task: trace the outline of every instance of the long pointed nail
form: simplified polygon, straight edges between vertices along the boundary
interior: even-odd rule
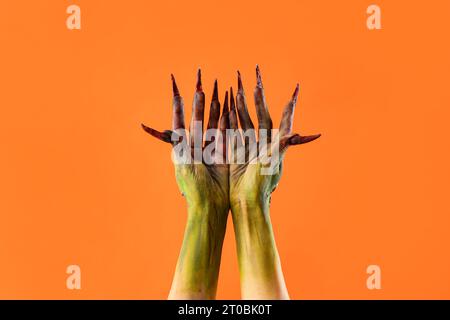
[[[224,102],[223,107],[223,111],[222,113],[223,115],[228,113],[229,112],[228,105],[228,91],[226,91],[225,94]]]
[[[172,139],[171,141],[172,135],[172,131],[168,130],[163,131],[165,132],[160,132],[149,127],[143,124],[141,124],[141,125],[145,132],[149,133],[149,134],[158,139],[168,143],[173,144]]]
[[[141,123],[141,125],[144,131],[148,132],[149,134],[152,130],[154,130]]]
[[[141,124],[141,125],[145,132],[146,132],[155,137],[160,138],[162,137],[162,133],[158,132],[158,131],[143,124]]]
[[[256,65],[256,73],[257,83],[257,87],[261,88],[263,87],[262,82],[261,74],[260,72],[259,65]]]
[[[174,97],[179,96],[180,96],[180,94],[178,88],[176,84],[175,78],[173,74],[171,74],[171,77],[173,89],[173,93]]]
[[[237,71],[238,77],[238,93],[243,93],[243,87],[242,82],[241,75],[239,71]]]
[[[235,110],[235,102],[234,98],[233,89],[234,88],[230,87],[230,108],[231,112],[233,110]]]
[[[197,91],[202,91],[202,87],[201,74],[201,70],[199,67],[197,74],[197,82],[196,87]]]
[[[298,97],[299,91],[299,84],[297,84],[294,92],[292,98],[293,103],[296,103]]]
[[[315,134],[317,135],[304,136],[296,135],[289,139],[289,144],[294,145],[303,144],[314,141],[320,137],[321,137],[321,134]]]
[[[217,78],[214,83],[214,88],[213,93],[212,100],[218,100],[218,83]]]

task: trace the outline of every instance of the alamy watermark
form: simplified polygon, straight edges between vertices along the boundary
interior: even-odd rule
[[[67,289],[72,290],[80,290],[81,288],[81,268],[77,265],[68,265],[66,269],[66,273],[70,275],[66,278],[66,285]]]

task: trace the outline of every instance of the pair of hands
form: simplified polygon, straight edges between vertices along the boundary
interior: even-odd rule
[[[291,98],[284,110],[279,128],[279,143],[273,144],[271,148],[279,148],[279,160],[277,164],[279,168],[274,175],[262,175],[261,171],[263,164],[259,162],[252,163],[251,159],[245,159],[245,163],[217,164],[194,163],[186,164],[176,164],[175,169],[178,186],[189,203],[200,203],[206,201],[214,201],[217,206],[225,208],[231,208],[240,201],[254,202],[268,199],[280,180],[282,163],[284,155],[289,146],[303,144],[317,139],[321,135],[301,136],[292,132],[293,117],[299,91],[298,84]],[[221,116],[218,95],[217,80],[215,81],[207,129],[217,129],[223,132],[224,139],[226,129],[238,129],[238,117],[243,132],[255,128],[249,114],[246,99],[240,75],[238,71],[238,87],[236,101],[231,87],[229,100],[227,90]],[[184,104],[173,76],[172,75],[173,93],[173,112],[172,131],[168,130],[161,132],[149,127],[141,125],[146,132],[160,140],[173,145],[172,134],[185,129],[184,116]],[[260,71],[257,65],[256,70],[257,84],[254,91],[254,96],[258,119],[259,129],[272,130],[272,122],[265,98]],[[205,95],[202,89],[200,69],[197,75],[197,82],[193,105],[190,135],[191,142],[198,133],[199,127],[193,125],[194,121],[203,121],[205,108]],[[217,151],[227,146],[225,141],[214,141]],[[245,148],[245,143],[236,142],[237,148]],[[206,142],[203,149],[210,143]]]
[[[269,208],[271,194],[280,180],[282,163],[286,150],[291,146],[306,143],[317,139],[321,135],[301,136],[292,132],[293,117],[299,91],[298,84],[290,100],[284,109],[277,137],[271,137],[272,123],[265,97],[260,71],[257,65],[256,70],[257,83],[254,92],[259,134],[266,129],[269,155],[277,151],[278,156],[272,164],[277,170],[272,174],[262,174],[262,169],[268,165],[254,158],[259,154],[250,152],[251,142],[256,140],[253,123],[249,115],[240,73],[238,71],[238,89],[235,99],[232,88],[226,92],[222,109],[219,101],[217,81],[215,81],[207,127],[221,133],[212,141],[199,141],[203,136],[203,125],[205,106],[205,95],[202,89],[200,69],[198,72],[189,133],[189,137],[185,134],[184,105],[173,75],[173,108],[172,129],[161,132],[142,124],[144,131],[160,140],[176,146],[181,140],[173,137],[186,138],[193,159],[196,152],[203,152],[211,143],[215,144],[213,157],[222,160],[209,165],[203,161],[199,163],[175,163],[175,170],[177,183],[188,204],[188,224],[170,296],[176,299],[197,299],[214,298],[216,289],[221,250],[229,210],[231,209],[236,233],[237,245],[243,297],[252,299],[267,298],[288,298],[270,223]],[[235,155],[241,151],[245,156],[244,162],[229,161],[229,154]],[[228,140],[227,129],[239,130],[238,121],[242,131]],[[234,153],[229,153],[230,146],[235,148]]]

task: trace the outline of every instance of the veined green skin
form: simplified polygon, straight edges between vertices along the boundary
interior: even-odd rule
[[[281,165],[278,173],[273,175],[261,175],[262,164],[254,164],[205,166],[204,164],[176,165],[175,169],[178,186],[186,198],[188,207],[188,219],[181,251],[178,261],[169,299],[214,299],[216,294],[222,246],[226,228],[228,212],[231,207],[235,232],[240,273],[242,299],[289,299],[274,238],[269,212],[270,198],[281,176]]]
[[[204,164],[184,164],[175,166],[176,179],[180,190],[186,198],[188,209],[188,215],[184,238],[171,289],[168,299],[214,299],[216,294],[222,247],[229,209],[229,172],[228,165],[218,165],[208,166]]]
[[[273,175],[261,175],[262,164],[258,163],[254,164],[230,165],[230,203],[234,225],[240,274],[242,299],[289,299],[289,297],[282,272],[280,261],[274,238],[269,211],[271,194],[279,182],[281,175],[281,161],[278,173]]]

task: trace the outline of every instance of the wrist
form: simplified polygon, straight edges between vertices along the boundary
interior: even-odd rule
[[[226,224],[229,208],[228,204],[218,203],[211,201],[207,201],[203,200],[201,201],[187,201],[188,207],[188,223],[199,223],[206,222],[211,223]]]
[[[209,202],[193,202],[188,205],[188,216],[183,243],[178,261],[172,286],[168,299],[214,299],[216,293],[218,276],[220,265],[222,247],[226,226],[228,210],[228,206],[222,206]]]
[[[242,299],[289,299],[282,272],[279,255],[276,246],[269,213],[269,201],[251,201],[247,198],[242,198],[233,202],[231,206],[233,221],[235,230],[236,242],[241,282]]]
[[[249,220],[260,220],[270,223],[269,214],[270,203],[270,199],[261,196],[257,197],[242,196],[242,195],[233,198],[230,202],[231,212],[232,210],[233,219],[238,223],[242,221]]]

